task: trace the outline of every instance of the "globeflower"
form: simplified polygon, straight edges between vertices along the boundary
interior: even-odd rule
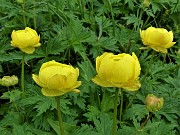
[[[70,65],[68,65],[56,62],[57,61],[52,60],[52,61],[47,62],[42,65],[39,72],[39,75],[37,75],[33,74],[32,77],[35,82],[40,86],[42,87],[42,91],[43,95],[48,96],[57,96],[64,95],[65,93],[72,92],[77,93],[80,91],[77,89],[75,89],[81,85],[81,81],[77,81],[77,79],[79,75],[79,70],[78,68],[74,68]]]
[[[164,102],[164,99],[162,98],[158,98],[154,95],[152,94],[148,94],[146,98],[145,105],[146,103],[146,107],[149,112],[152,112],[160,110],[163,106]]]
[[[14,29],[11,35],[11,39],[12,38],[11,44],[13,47],[17,47],[22,51],[26,53],[31,54],[35,51],[35,47],[39,47],[41,44],[39,43],[40,39],[40,36],[38,36],[37,32],[34,30],[28,27],[27,27],[23,30],[17,30],[16,32]]]
[[[154,50],[158,52],[167,53],[167,48],[169,48],[173,46],[176,42],[173,42],[173,35],[172,31],[167,32],[169,31],[165,30],[167,29],[161,28],[150,27],[145,30],[140,30],[140,36],[144,45],[146,45],[150,47]]]
[[[18,84],[18,80],[17,76],[13,75],[14,76],[5,76],[1,79],[0,80],[0,85],[8,87],[10,86],[14,86],[14,85]]]
[[[140,71],[141,70],[138,58],[136,57],[135,53],[132,53],[132,56],[129,54],[124,53],[116,55],[112,54],[114,53],[109,53],[105,52],[100,56],[96,58],[96,67],[97,75],[91,80],[95,83],[101,86],[106,87],[112,87],[123,88],[127,90],[132,91],[138,90],[141,86],[139,79]]]

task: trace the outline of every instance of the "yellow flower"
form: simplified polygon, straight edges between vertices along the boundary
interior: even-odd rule
[[[81,85],[81,81],[77,81],[78,75],[79,77],[79,72],[78,68],[74,68],[70,65],[62,64],[57,62],[53,60],[45,63],[41,66],[39,73],[39,75],[37,75],[33,74],[32,77],[37,84],[42,87],[42,91],[43,95],[48,96],[58,96],[63,95],[68,92],[72,92],[77,93],[80,91],[77,89],[75,89]]]
[[[14,85],[18,84],[18,80],[17,76],[13,75],[14,76],[5,76],[1,79],[0,80],[0,85],[8,87],[10,86],[14,86]]]
[[[13,47],[17,47],[22,51],[26,53],[31,54],[35,51],[35,47],[37,47],[41,45],[39,42],[40,40],[40,36],[38,36],[37,32],[34,30],[28,27],[26,27],[25,30],[21,30],[15,31],[14,29],[11,35],[11,39],[12,38],[11,44]]]
[[[122,53],[123,54],[114,55],[113,53],[109,53],[105,52],[100,56],[96,58],[96,67],[97,75],[91,80],[95,83],[101,86],[106,87],[114,87],[123,88],[127,90],[134,91],[139,89],[141,85],[139,81],[140,69],[141,71],[140,65],[138,59],[135,54],[136,53],[132,53],[132,56],[128,54]]]
[[[145,100],[147,110],[150,112],[158,111],[159,110],[163,107],[164,103],[164,99],[162,98],[158,98],[154,95],[152,94],[148,94],[146,98],[146,102]]]
[[[172,31],[169,31],[169,33],[166,29],[162,28],[158,28],[150,27],[145,30],[141,30],[143,31],[140,30],[140,36],[141,36],[143,44],[148,46],[152,48],[154,50],[158,52],[167,53],[167,48],[169,48],[173,46],[176,42],[173,42],[173,35]]]

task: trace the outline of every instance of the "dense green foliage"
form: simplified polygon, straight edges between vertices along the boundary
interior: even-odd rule
[[[135,92],[124,92],[123,111],[121,127],[118,124],[118,135],[131,135],[135,134],[142,135],[176,135],[180,134],[180,55],[180,0],[151,0],[151,4],[146,8],[143,4],[143,0],[45,0],[26,0],[24,4],[20,4],[13,0],[0,0],[0,77],[7,75],[17,75],[20,81],[22,52],[18,49],[11,46],[11,31],[16,30],[23,29],[27,26],[36,30],[41,37],[41,46],[31,55],[25,54],[25,98],[21,97],[20,83],[14,87],[11,87],[9,92],[6,87],[0,86],[0,135],[54,135],[59,133],[59,129],[57,120],[56,103],[54,97],[46,97],[42,95],[40,87],[36,85],[32,79],[32,73],[38,74],[39,68],[43,63],[51,60],[55,60],[62,63],[70,64],[80,69],[80,75],[79,79],[83,82],[79,88],[81,92],[78,94],[69,93],[62,96],[60,101],[65,131],[66,135],[111,135],[113,111],[114,105],[114,93],[115,89],[109,88],[105,88],[98,86],[91,81],[92,77],[96,75],[95,66],[95,58],[105,52],[113,52],[114,54],[135,52],[141,64],[141,81],[147,70],[149,70],[147,75],[131,106],[127,109],[126,107]],[[173,31],[175,44],[172,48],[168,49],[168,53],[166,54],[155,52],[152,65],[149,67],[150,60],[152,56],[152,49],[140,50],[139,48],[143,46],[139,33],[139,29],[145,29],[150,26],[165,28],[169,31]],[[165,102],[163,107],[160,111],[155,112],[144,128],[140,129],[140,125],[144,122],[149,113],[146,109],[144,102],[147,94],[153,94],[159,97],[163,97]]]

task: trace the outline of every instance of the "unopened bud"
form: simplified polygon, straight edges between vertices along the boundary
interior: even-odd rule
[[[146,102],[145,100],[146,104],[146,107],[149,112],[152,112],[160,110],[163,106],[164,102],[164,99],[162,98],[158,98],[154,95],[152,94],[148,94],[146,98]]]
[[[0,80],[0,85],[8,87],[11,86],[18,84],[18,80],[17,76],[13,75],[14,76],[5,76],[1,79]]]
[[[22,4],[24,3],[24,0],[16,0],[17,3]]]
[[[143,3],[144,8],[145,7],[149,7],[151,2],[148,0],[144,0]]]

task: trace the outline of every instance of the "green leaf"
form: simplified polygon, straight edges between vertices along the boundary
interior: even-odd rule
[[[131,0],[125,0],[125,5],[127,2],[129,7],[132,11],[134,8],[134,2]]]
[[[14,90],[12,91],[4,92],[2,96],[0,98],[3,99],[10,99],[10,102],[13,102],[21,98],[21,93],[23,93],[18,90]]]
[[[138,121],[140,121],[148,115],[148,112],[145,106],[146,105],[137,104],[133,104],[131,108],[128,109],[124,115],[123,114],[124,119],[129,120],[127,119],[132,120],[135,118],[137,118]]]
[[[91,106],[89,105],[87,110],[89,111],[83,115],[86,117],[87,117],[88,121],[92,121],[94,117],[95,118],[97,116],[99,116],[100,112],[100,110],[95,106]]]
[[[81,124],[81,127],[77,128],[71,135],[99,135],[91,125],[85,124]]]
[[[128,20],[126,22],[127,25],[132,24],[133,24],[135,29],[138,30],[143,24],[143,20],[142,20],[139,18],[134,14],[130,14],[130,16],[123,17],[124,20]]]
[[[45,112],[49,109],[52,110],[56,108],[56,103],[54,97],[45,97],[45,95],[43,99],[42,97],[41,99],[34,108],[37,108],[37,112],[38,112],[36,116],[38,116]]]
[[[78,127],[67,123],[63,122],[63,127],[66,135],[71,135],[71,133],[73,133]],[[61,135],[60,132],[59,122],[58,121],[54,121],[50,119],[48,119],[48,122],[54,130],[58,135]]]
[[[109,110],[114,108],[114,99],[113,101],[114,97],[113,98],[111,92],[105,90],[103,93],[103,97],[101,103],[101,112],[108,112]]]
[[[102,113],[101,113],[99,117],[99,120],[95,118],[93,118],[93,119],[96,129],[98,133],[98,135],[111,135],[112,133],[112,129],[111,131],[112,127],[112,122],[113,124],[112,120],[108,114]]]

